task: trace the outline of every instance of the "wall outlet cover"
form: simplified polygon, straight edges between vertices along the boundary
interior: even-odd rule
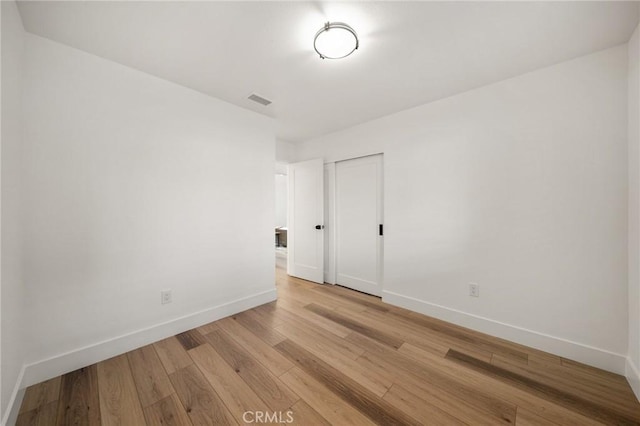
[[[476,283],[470,283],[469,286],[469,295],[473,297],[479,297],[479,285]]]
[[[170,288],[169,290],[165,290],[161,291],[161,304],[164,304],[171,303],[172,299],[172,296]]]

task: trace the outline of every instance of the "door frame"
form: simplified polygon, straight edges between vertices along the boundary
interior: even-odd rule
[[[336,212],[336,162],[324,163],[324,214],[325,226],[324,255],[324,282],[331,284],[336,284],[337,271],[336,267],[337,263],[337,256],[336,243],[337,237],[335,224]]]

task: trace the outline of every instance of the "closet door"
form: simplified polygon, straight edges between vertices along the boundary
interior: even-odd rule
[[[383,156],[380,154],[336,163],[336,283],[368,294],[381,295],[381,288],[383,245],[382,229],[383,219]]]

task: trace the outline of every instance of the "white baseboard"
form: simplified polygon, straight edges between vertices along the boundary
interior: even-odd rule
[[[157,341],[263,304],[273,301],[277,299],[277,293],[275,288],[187,315],[156,325],[100,342],[83,347],[45,359],[24,366],[16,386],[18,390],[83,367],[99,362]],[[14,391],[14,397],[9,406],[6,422],[10,426],[9,415],[13,410],[18,411],[20,402],[15,396],[17,391]]]
[[[20,386],[22,382],[25,372],[25,365],[23,365],[20,371],[18,376],[4,416],[0,421],[0,425],[4,426],[15,425],[18,415],[19,409],[22,403],[23,398],[25,393],[25,388]]]
[[[628,356],[626,362],[626,370],[625,375],[637,399],[640,401],[640,370]]]
[[[591,346],[512,325],[468,313],[388,291],[382,291],[383,302],[401,307],[474,330],[527,346],[619,374],[625,375],[626,356]]]

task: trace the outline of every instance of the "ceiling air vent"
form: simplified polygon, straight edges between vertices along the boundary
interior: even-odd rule
[[[262,105],[267,106],[273,102],[260,96],[254,93],[247,98]]]

